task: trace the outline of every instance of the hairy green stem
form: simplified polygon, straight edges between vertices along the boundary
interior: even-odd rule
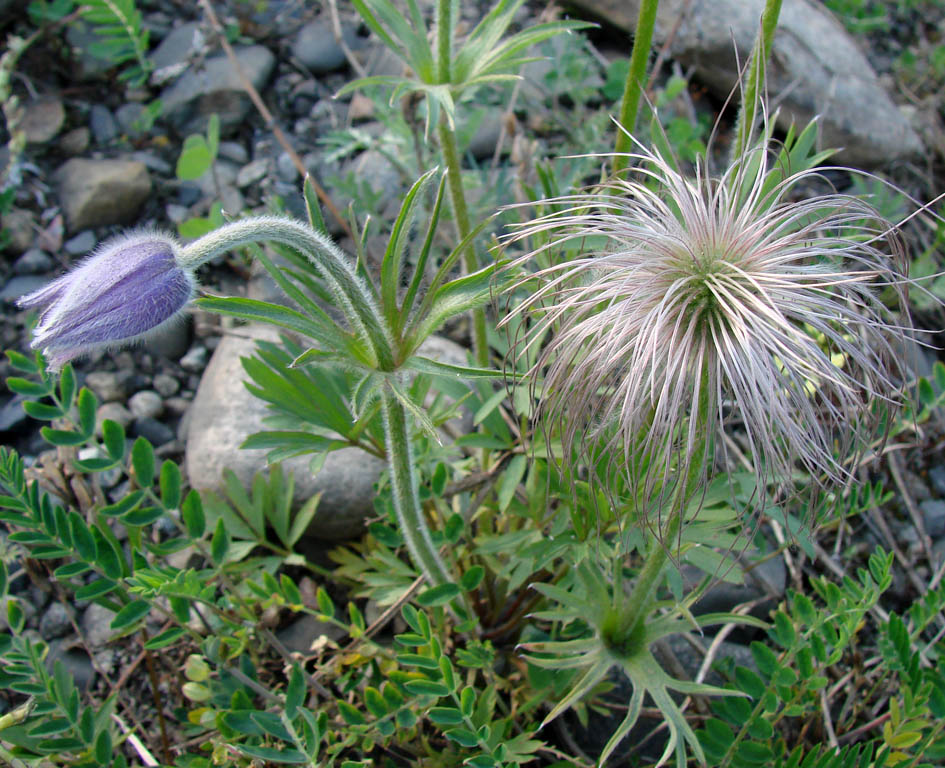
[[[454,133],[447,120],[445,115],[441,115],[438,127],[439,138],[447,169],[447,177],[451,200],[460,240],[466,238],[471,230],[462,181],[460,161]],[[474,355],[478,366],[485,368],[489,366],[489,357],[486,330],[485,312],[482,308],[472,310]],[[464,270],[469,274],[479,269],[473,246],[468,244],[463,255]]]
[[[736,139],[733,148],[733,158],[741,157],[747,149],[758,115],[759,101],[759,92],[763,88],[765,71],[770,54],[781,8],[782,0],[766,0],[765,6],[761,19],[761,29],[749,62],[748,77],[737,122]]]
[[[708,457],[711,435],[709,424],[711,408],[711,394],[708,387],[709,377],[705,368],[701,376],[695,412],[692,416],[696,421],[696,434],[702,435],[704,439],[698,441],[691,457],[682,457],[681,466],[686,475],[679,482],[673,495],[669,517],[665,528],[656,539],[635,582],[629,597],[622,605],[615,606],[618,612],[616,636],[621,639],[631,639],[645,620],[656,598],[659,579],[668,556],[668,549],[678,537],[689,501],[698,490],[698,486],[704,474],[704,466]]]
[[[643,0],[640,7],[631,54],[630,63],[624,86],[613,163],[613,169],[616,174],[627,167],[628,161],[626,155],[632,148],[630,137],[634,129],[646,80],[646,72],[659,0]]]
[[[440,84],[450,83],[452,28],[452,0],[437,0],[437,29],[436,34],[437,56],[436,69],[437,79]]]
[[[417,479],[414,473],[408,415],[404,407],[390,387],[384,386],[381,395],[381,405],[387,445],[389,467],[394,507],[399,529],[415,566],[422,572],[431,586],[436,586],[454,581],[448,568],[440,556],[427,524],[419,497]],[[467,613],[458,600],[452,606],[462,619]]]
[[[244,219],[227,224],[184,247],[177,260],[182,268],[194,269],[218,255],[250,243],[277,242],[290,247],[302,254],[325,279],[347,317],[369,344],[379,370],[389,371],[395,368],[394,346],[374,296],[363,279],[358,276],[353,263],[330,239],[299,222],[284,217],[263,216]]]

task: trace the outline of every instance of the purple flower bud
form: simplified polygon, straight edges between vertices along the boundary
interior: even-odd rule
[[[38,291],[20,298],[17,303],[20,308],[40,308],[40,316],[31,347],[43,350],[51,369],[57,369],[70,360],[98,348],[128,344],[141,339],[173,321],[192,298],[196,284],[192,271],[181,267],[179,261],[180,247],[170,236],[145,231],[107,241],[79,266]]]

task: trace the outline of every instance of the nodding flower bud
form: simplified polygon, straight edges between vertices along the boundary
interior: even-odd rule
[[[31,347],[43,350],[51,369],[56,370],[70,360],[96,349],[129,344],[141,339],[174,321],[194,295],[196,283],[192,270],[181,266],[180,259],[181,248],[173,238],[160,233],[139,232],[106,241],[86,260],[74,269],[43,288],[19,299],[17,305],[23,309],[40,308],[40,316]]]

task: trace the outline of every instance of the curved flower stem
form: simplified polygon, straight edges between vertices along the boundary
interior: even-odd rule
[[[439,139],[447,168],[447,177],[451,200],[460,240],[466,238],[471,230],[461,174],[461,166],[454,133],[444,113],[440,119],[438,126]],[[473,331],[473,348],[477,365],[484,368],[488,367],[489,361],[485,314],[483,308],[472,309]],[[479,268],[474,250],[470,244],[465,250],[463,261],[465,271],[470,274]]]
[[[653,543],[628,599],[622,606],[618,606],[618,637],[631,638],[645,620],[656,598],[659,577],[668,557],[668,549],[679,535],[689,501],[697,491],[705,470],[704,466],[708,453],[710,439],[709,422],[711,397],[708,387],[709,377],[704,365],[697,396],[697,406],[692,418],[696,419],[696,434],[703,436],[702,440],[696,440],[696,448],[691,457],[682,457],[681,466],[686,478],[680,482],[673,495],[671,511],[665,528]]]
[[[748,73],[748,80],[745,88],[737,122],[736,139],[733,145],[733,159],[741,157],[747,150],[756,121],[759,104],[759,90],[763,88],[766,65],[770,54],[781,8],[782,0],[766,0],[765,6],[761,19],[761,29],[752,53]]]
[[[188,269],[194,269],[216,256],[246,244],[271,241],[289,246],[301,253],[324,278],[341,305],[347,319],[359,331],[372,350],[379,371],[391,371],[395,365],[395,356],[390,334],[385,324],[373,294],[356,272],[350,260],[331,240],[303,224],[288,218],[264,216],[244,219],[227,224],[184,247],[179,265]]]
[[[630,137],[635,127],[640,101],[646,81],[646,72],[659,0],[643,0],[640,7],[632,49],[630,63],[624,86],[613,163],[613,173],[618,173],[627,167],[628,161],[626,154],[630,151],[632,146]]]
[[[436,586],[454,581],[447,566],[442,559],[433,540],[422,509],[414,470],[407,412],[390,387],[384,386],[381,395],[381,404],[388,454],[388,460],[395,512],[399,528],[415,566],[421,571],[431,586]],[[469,615],[458,598],[452,605],[461,620]]]

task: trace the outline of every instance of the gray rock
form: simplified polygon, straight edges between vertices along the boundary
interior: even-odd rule
[[[277,172],[281,180],[289,183],[293,183],[298,179],[299,173],[290,155],[286,152],[283,152],[278,156],[276,164]]]
[[[165,398],[173,396],[179,391],[180,387],[179,381],[171,375],[161,373],[155,376],[153,380],[153,386],[156,392],[161,396]]]
[[[945,466],[937,465],[928,470],[928,477],[936,494],[940,496],[945,496]]]
[[[123,473],[121,466],[116,466],[104,471],[95,473],[96,480],[100,483],[103,488],[110,489],[116,486],[120,482]],[[78,460],[99,459],[107,458],[107,455],[103,449],[97,446],[90,446],[79,449],[77,456]]]
[[[117,633],[109,627],[116,614],[107,608],[96,603],[92,603],[86,609],[81,620],[81,628],[87,644],[93,649],[107,644]]]
[[[164,423],[152,418],[137,419],[132,428],[132,435],[136,437],[143,437],[149,441],[153,446],[162,446],[174,440],[176,436],[174,430]]]
[[[223,211],[229,215],[236,216],[245,208],[245,199],[240,190],[232,186],[224,186],[220,191],[220,199],[223,207]]]
[[[52,270],[54,266],[54,261],[50,256],[40,249],[34,248],[27,251],[17,258],[13,265],[13,272],[17,275],[29,275],[44,274]]]
[[[173,175],[174,170],[171,164],[149,151],[140,150],[133,152],[129,158],[138,161],[142,163],[151,171],[164,175]]]
[[[47,669],[52,672],[55,667],[56,661],[60,661],[65,669],[72,678],[80,691],[89,691],[95,679],[96,671],[89,656],[82,648],[74,647],[68,647],[63,640],[55,640],[49,644],[49,649],[45,661]]]
[[[140,137],[143,133],[141,129],[143,126],[142,119],[146,112],[146,106],[138,102],[132,102],[123,105],[118,108],[115,113],[115,118],[122,132],[128,136],[134,138]]]
[[[324,636],[336,642],[343,638],[346,634],[343,629],[331,623],[319,621],[316,617],[306,614],[276,632],[276,636],[289,651],[296,653],[307,654],[312,651],[312,644]]]
[[[66,241],[63,246],[67,253],[73,256],[77,256],[85,254],[89,252],[95,247],[97,240],[93,231],[89,230],[85,230]]]
[[[91,372],[86,377],[85,383],[102,402],[109,402],[122,400],[126,397],[131,376],[131,372]]]
[[[301,28],[293,43],[291,49],[292,55],[308,68],[314,75],[325,74],[343,68],[347,62],[344,52],[337,42],[329,19],[320,17]],[[355,30],[347,25],[342,25],[342,37],[350,50],[359,43]]]
[[[932,499],[923,501],[918,505],[923,517],[926,531],[931,538],[936,539],[945,536],[945,501]]]
[[[47,277],[39,275],[20,275],[14,277],[7,281],[0,293],[0,301],[9,302],[11,303],[22,296],[37,290],[46,285],[50,281]]]
[[[61,137],[58,143],[58,147],[63,154],[71,157],[80,155],[87,151],[91,140],[91,133],[89,127],[81,126],[68,132]]]
[[[0,220],[0,225],[6,232],[8,239],[6,248],[10,253],[20,254],[33,247],[37,228],[34,215],[29,211],[21,209],[13,209],[4,214]]]
[[[128,402],[128,408],[136,419],[158,418],[164,410],[163,401],[161,397],[157,392],[150,390],[143,390],[133,395]]]
[[[269,166],[269,158],[259,158],[242,167],[236,177],[236,185],[241,188],[246,187],[259,181],[267,174]]]
[[[23,409],[22,404],[27,398],[20,395],[16,395],[0,407],[0,432],[6,432],[14,430],[27,421],[28,417]]]
[[[182,368],[188,372],[199,373],[207,366],[208,353],[207,348],[199,345],[191,348],[179,361]]]
[[[146,166],[139,161],[119,160],[91,160],[74,158],[68,161],[57,171],[60,199],[70,233],[101,226],[127,223],[132,220],[151,192],[151,181]]]
[[[224,337],[216,349],[200,383],[194,402],[187,434],[185,462],[191,485],[200,490],[219,490],[224,468],[233,470],[241,482],[248,486],[254,474],[266,467],[265,452],[238,449],[247,436],[265,429],[263,421],[268,412],[267,403],[252,396],[244,386],[246,376],[239,358],[253,354],[256,339],[276,340],[279,333],[267,326],[252,325],[241,328],[241,335]],[[311,530],[313,535],[326,540],[339,540],[356,536],[362,531],[365,518],[373,514],[374,485],[384,463],[356,449],[350,448],[329,453],[321,471],[313,477],[309,467],[312,456],[301,456],[283,462],[284,470],[294,472],[297,503],[302,503],[318,493],[323,494]]]
[[[158,82],[165,82],[169,79],[181,73],[187,66],[191,57],[205,46],[206,42],[199,23],[195,22],[188,22],[181,25],[172,30],[150,54],[149,59],[154,68],[152,79]]]
[[[161,98],[165,117],[181,135],[205,131],[209,116],[214,113],[219,115],[222,130],[234,128],[240,125],[250,109],[250,101],[246,95],[236,71],[226,56],[218,56],[207,59],[200,69],[191,68],[178,80],[162,92]],[[260,46],[235,48],[237,60],[249,81],[258,89],[263,89],[273,69],[275,62],[274,56],[267,48]]]
[[[502,128],[502,110],[497,108],[485,114],[480,121],[469,143],[468,150],[478,161],[491,160],[495,152]]]
[[[119,130],[117,122],[109,109],[103,105],[99,104],[93,104],[90,111],[90,127],[92,135],[96,143],[102,145],[110,143],[117,138]]]
[[[71,617],[69,612],[65,606],[60,602],[54,601],[47,607],[39,621],[39,629],[40,635],[46,640],[62,637],[71,629]]]
[[[736,558],[745,571],[744,583],[740,584],[718,581],[710,586],[704,595],[695,605],[693,611],[697,615],[719,612],[727,612],[744,603],[764,598],[768,598],[752,610],[753,615],[766,616],[771,607],[783,597],[787,583],[787,572],[783,559],[779,556],[769,557],[756,564],[757,555],[753,556],[749,553],[740,555]],[[682,569],[683,579],[687,589],[691,589],[701,581],[705,574],[691,565],[684,565]]]
[[[382,153],[376,150],[367,150],[351,160],[343,167],[342,176],[347,177],[350,173],[356,180],[365,180],[378,195],[377,209],[382,210],[400,193],[402,186],[402,180],[400,174],[392,162]]]
[[[236,141],[226,141],[220,143],[218,150],[218,156],[239,165],[243,165],[247,163],[249,159],[248,152],[244,145]]]
[[[874,167],[922,154],[924,146],[905,115],[897,108],[859,47],[836,18],[812,0],[784,0],[768,69],[768,91],[780,105],[778,124],[784,128],[792,123],[804,125],[820,114],[820,147],[843,149],[834,157],[845,163]],[[694,67],[694,77],[725,97],[735,88],[738,71],[736,61],[747,62],[758,31],[764,0],[692,0],[681,24],[675,26],[688,0],[664,0],[659,7],[654,40],[658,46],[670,38],[670,52],[686,67]],[[576,0],[575,4],[629,32],[635,26],[641,0]]]
[[[94,56],[89,52],[102,43],[101,39],[87,23],[80,19],[74,19],[65,27],[65,38],[71,50],[73,58],[69,76],[81,81],[93,80],[100,77],[115,66],[109,59]]]
[[[96,413],[96,434],[100,436],[102,433],[102,423],[107,419],[114,421],[126,428],[130,425],[133,420],[133,415],[122,403],[110,402],[100,406]]]
[[[45,98],[25,103],[19,127],[24,133],[27,142],[34,144],[43,144],[47,143],[57,136],[65,121],[65,112],[62,102],[54,98]]]

